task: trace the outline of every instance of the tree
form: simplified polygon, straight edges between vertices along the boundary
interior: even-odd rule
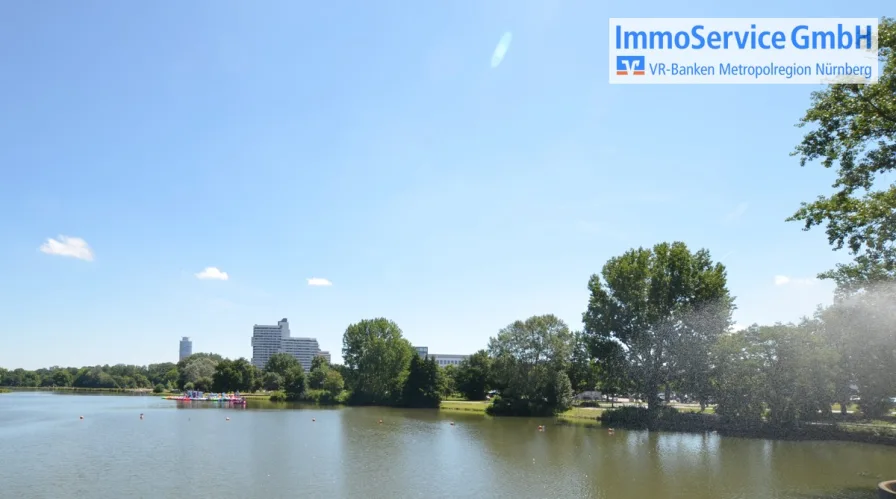
[[[333,397],[334,399],[340,395],[344,389],[344,381],[342,376],[337,369],[329,369],[326,374],[326,378],[323,385],[323,389]]]
[[[762,367],[764,386],[762,392],[769,410],[769,423],[779,427],[792,427],[808,420],[817,419],[819,412],[830,418],[830,409],[833,402],[834,389],[830,366],[835,364],[835,360],[816,333],[818,324],[813,321],[805,320],[799,325],[790,324],[758,327],[751,336]]]
[[[896,61],[892,54],[896,46],[896,22],[890,18],[882,18],[879,25],[879,55],[884,67],[877,85],[835,84],[812,94],[812,105],[797,126],[813,125],[793,154],[799,156],[801,166],[818,159],[825,168],[837,166],[838,174],[833,186],[836,192],[829,196],[820,196],[812,203],[802,203],[800,209],[787,220],[804,222],[804,231],[825,224],[829,243],[837,250],[847,247],[856,258],[852,263],[838,265],[836,269],[823,273],[818,277],[834,279],[841,293],[850,293],[872,282],[896,279],[896,183],[887,184],[886,175],[896,169]]]
[[[274,372],[285,378],[287,372],[296,365],[300,365],[300,362],[293,356],[287,353],[274,353],[269,359],[264,368],[264,372]]]
[[[264,374],[263,381],[262,385],[265,390],[273,391],[280,390],[283,385],[284,380],[282,376],[275,372],[268,372]]]
[[[235,361],[225,359],[217,364],[213,377],[212,388],[217,392],[229,392],[238,391],[245,388],[243,373]]]
[[[496,337],[489,339],[489,354],[494,360],[492,368],[496,383],[502,390],[501,396],[496,398],[489,410],[493,414],[516,415],[546,415],[565,410],[565,404],[572,396],[568,377],[564,371],[572,352],[572,335],[565,323],[554,315],[532,316],[524,321],[517,321],[501,330]]]
[[[847,385],[855,383],[860,398],[859,405],[865,417],[874,418],[885,415],[891,406],[892,387],[896,384],[896,337],[893,333],[894,316],[891,305],[896,302],[896,287],[878,283],[867,288],[864,292],[842,297],[820,314],[822,320],[826,342],[833,347],[839,356],[839,361],[830,367],[840,368],[833,373],[837,378],[836,384],[841,410],[848,402],[848,397],[851,393]]]
[[[492,360],[489,356],[487,350],[480,350],[462,361],[458,368],[456,375],[457,389],[467,400],[484,400],[490,388],[490,383],[492,375]]]
[[[310,370],[321,369],[325,369],[329,368],[329,363],[326,358],[320,355],[316,355],[312,360]]]
[[[317,390],[323,389],[323,387],[329,371],[329,365],[325,358],[317,355],[312,361],[311,368],[308,379],[309,388]]]
[[[214,383],[213,378],[208,376],[204,376],[197,379],[194,384],[195,390],[200,391],[206,392],[211,391]]]
[[[762,398],[766,384],[762,363],[757,348],[758,325],[748,330],[723,335],[713,347],[711,363],[713,367],[712,382],[712,390],[717,403],[716,412],[724,423],[742,426],[754,426],[762,422],[763,402]]]
[[[567,372],[573,391],[577,393],[594,390],[597,384],[597,366],[593,363],[590,348],[584,336],[579,332],[573,333],[573,347],[569,367],[568,365]]]
[[[619,367],[626,371],[618,376],[633,380],[637,392],[645,394],[650,412],[655,414],[660,402],[659,393],[660,388],[685,379],[684,373],[689,371],[709,375],[709,350],[719,336],[728,329],[734,305],[726,286],[726,272],[723,265],[712,262],[708,251],[702,249],[692,254],[683,242],[657,244],[652,249],[638,248],[611,259],[604,266],[600,275],[593,275],[589,282],[590,298],[587,310],[582,316],[595,358],[614,348],[612,342],[620,346],[624,361]]]
[[[443,399],[451,396],[457,392],[457,386],[458,366],[450,364],[441,368],[441,384],[440,391]]]
[[[384,318],[370,319],[348,326],[343,336],[343,358],[350,377],[346,380],[351,387],[353,400],[357,403],[388,404],[399,402],[412,356],[417,356],[410,343],[403,338],[401,329],[393,322]]]
[[[200,378],[212,378],[214,374],[216,365],[223,359],[219,354],[201,353],[196,353],[178,362],[176,366],[177,374],[176,385],[182,390],[187,382],[191,382],[195,385]]]
[[[304,370],[297,361],[296,364],[288,367],[284,377],[284,390],[286,394],[287,400],[293,401],[300,400],[304,397],[306,390],[306,382]]]
[[[60,369],[53,372],[52,377],[52,381],[55,386],[62,387],[67,387],[72,385],[73,377],[67,370]]]
[[[409,371],[402,392],[402,404],[408,407],[431,408],[438,408],[441,401],[441,372],[433,356],[424,360],[418,355],[412,355],[410,362]]]

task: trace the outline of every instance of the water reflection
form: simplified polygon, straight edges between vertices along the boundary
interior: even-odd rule
[[[872,496],[879,475],[891,476],[896,466],[896,448],[846,443],[798,443],[729,438],[711,434],[648,433],[617,430],[612,436],[605,429],[559,424],[543,419],[495,419],[473,414],[379,408],[328,408],[299,405],[278,406],[251,403],[248,408],[107,397],[13,396],[0,398],[0,459],[4,493],[12,497],[82,497],[99,498],[184,496],[183,480],[205,484],[190,488],[189,496],[201,498],[348,497],[376,498],[543,497],[624,499],[646,497],[705,499],[849,499]],[[9,428],[27,428],[25,414],[41,414],[45,421],[26,432],[5,431]]]

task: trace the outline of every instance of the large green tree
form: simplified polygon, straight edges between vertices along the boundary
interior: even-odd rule
[[[501,393],[489,408],[491,413],[496,414],[527,416],[553,414],[568,409],[572,400],[572,390],[569,379],[565,371],[571,357],[574,339],[566,324],[554,315],[532,316],[524,321],[517,321],[502,329],[497,336],[489,339],[489,354],[494,360],[492,367],[495,382]]]
[[[434,357],[424,359],[417,355],[413,355],[410,360],[409,371],[402,392],[402,404],[409,407],[428,408],[438,408],[441,401],[441,388],[442,382],[440,369],[436,362]]]
[[[877,85],[835,84],[812,94],[812,105],[797,126],[811,128],[794,152],[800,159],[801,166],[817,160],[826,168],[838,168],[833,194],[820,196],[810,203],[803,203],[800,208],[788,221],[801,221],[806,231],[816,226],[825,226],[829,242],[837,250],[846,247],[856,258],[852,263],[838,265],[836,269],[820,274],[820,278],[831,278],[837,282],[839,291],[849,293],[864,287],[870,282],[896,279],[896,185],[888,174],[896,170],[896,61],[892,54],[896,46],[896,24],[892,18],[882,18],[879,27],[879,56],[884,66]]]
[[[490,385],[492,377],[492,360],[486,350],[480,350],[462,361],[458,367],[456,373],[456,383],[457,389],[463,396],[469,400],[484,400],[491,387]]]
[[[734,304],[728,292],[724,265],[713,262],[707,249],[692,253],[683,242],[657,244],[652,249],[642,248],[634,249],[610,260],[605,264],[600,275],[593,275],[589,282],[590,298],[587,310],[583,315],[585,329],[596,358],[619,346],[624,362],[618,367],[626,371],[622,377],[634,381],[637,391],[645,396],[650,410],[655,411],[659,405],[659,390],[667,385],[686,380],[685,373],[694,372],[709,376],[709,352],[716,339],[729,328]]]
[[[293,356],[287,353],[273,353],[264,367],[264,373],[275,373],[284,378],[289,369],[297,365],[300,366],[300,362]]]
[[[410,343],[403,337],[401,329],[394,322],[384,318],[369,319],[348,326],[343,336],[343,357],[353,398],[356,403],[383,404],[399,403],[412,356],[417,355]]]

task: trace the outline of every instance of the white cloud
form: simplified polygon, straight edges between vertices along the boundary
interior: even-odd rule
[[[94,255],[92,250],[84,239],[59,235],[58,239],[48,238],[46,242],[39,247],[40,251],[47,254],[71,257],[88,261],[93,261]]]
[[[806,286],[810,286],[814,285],[819,281],[815,278],[793,278],[788,276],[782,275],[776,275],[774,278],[774,283],[776,286],[795,285]]]
[[[215,267],[207,267],[202,271],[194,275],[199,279],[203,279],[204,280],[208,279],[217,280],[228,280],[229,278],[228,274]]]
[[[328,279],[322,278],[308,278],[307,281],[309,286],[331,286],[332,284]]]
[[[731,212],[726,217],[727,221],[732,221],[740,217],[745,214],[748,209],[749,205],[747,202],[741,203]]]

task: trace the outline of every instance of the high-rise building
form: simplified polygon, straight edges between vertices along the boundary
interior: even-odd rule
[[[318,341],[314,338],[293,338],[283,338],[281,345],[282,351],[291,355],[296,358],[303,367],[306,372],[310,371],[313,358],[320,352]]]
[[[331,356],[329,352],[327,351],[319,351],[317,355],[326,359],[327,364],[331,363]]]
[[[412,347],[415,349],[419,356],[425,358],[428,354],[428,347],[422,346],[414,346],[416,347]]]
[[[189,337],[183,337],[180,341],[179,348],[179,360],[182,360],[192,355],[192,342]]]
[[[297,359],[301,364],[306,372],[310,371],[312,359],[321,352],[318,342],[315,338],[291,338],[288,321],[285,317],[276,326],[268,325],[254,325],[251,344],[253,349],[252,362],[258,369],[264,369],[271,356],[276,353],[288,353]]]

